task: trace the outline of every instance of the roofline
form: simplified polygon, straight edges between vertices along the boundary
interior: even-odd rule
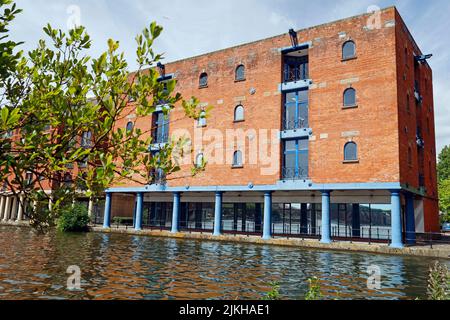
[[[176,60],[167,62],[164,64],[168,65],[178,63],[189,60],[194,59],[213,54],[229,50],[238,48],[249,45],[254,44],[273,39],[289,35],[288,32],[276,35],[253,41],[248,42],[232,46],[225,48],[212,51]],[[296,31],[297,33],[321,27],[323,27],[340,22],[342,22],[370,15],[372,13],[364,13],[360,14],[341,19],[336,20],[329,22],[313,26],[300,29]],[[381,9],[381,12],[384,12],[393,9],[398,12],[398,11],[394,5]]]

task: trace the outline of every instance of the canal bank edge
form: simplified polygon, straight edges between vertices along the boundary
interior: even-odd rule
[[[446,259],[450,260],[450,245],[437,245],[432,248],[421,246],[407,247],[400,249],[392,248],[385,244],[370,244],[350,242],[335,242],[328,244],[314,240],[290,239],[284,238],[276,238],[265,240],[260,237],[255,236],[233,235],[227,235],[213,236],[212,234],[198,233],[172,233],[168,231],[152,230],[147,230],[137,231],[133,229],[121,228],[113,228],[107,229],[100,227],[90,227],[91,232],[99,233],[122,234],[165,238],[182,239],[202,240],[224,242],[247,243],[252,244],[304,248],[324,250],[353,252],[356,253],[368,253],[392,255],[397,255]],[[7,222],[1,221],[0,226],[31,227],[28,222],[24,221],[18,222]]]
[[[123,234],[154,237],[162,237],[178,239],[183,239],[202,240],[224,242],[247,243],[252,244],[304,248],[335,251],[344,251],[358,253],[370,253],[392,255],[397,255],[446,259],[450,259],[450,245],[440,245],[436,246],[432,249],[428,247],[407,247],[400,249],[392,248],[385,244],[371,244],[343,242],[334,242],[330,244],[322,243],[316,240],[306,240],[281,238],[265,240],[260,237],[255,236],[235,235],[227,235],[213,236],[212,234],[192,233],[172,233],[168,231],[152,230],[147,230],[137,231],[133,229],[119,228],[113,228],[107,229],[100,227],[92,227],[91,232],[104,233]]]

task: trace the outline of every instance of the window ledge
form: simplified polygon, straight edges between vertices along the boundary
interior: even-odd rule
[[[242,165],[232,165],[232,167],[230,168],[235,169],[242,169],[245,167]]]
[[[357,104],[355,105],[344,106],[341,108],[345,110],[346,109],[354,109],[359,107]]]
[[[235,83],[239,82],[243,82],[246,81],[246,78],[242,78],[244,79],[235,79],[234,81]]]
[[[197,128],[205,128],[208,126],[206,125],[197,125]]]
[[[361,161],[357,160],[345,160],[344,159],[343,164],[357,164]]]
[[[244,120],[234,120],[233,123],[240,123],[245,122],[245,118]]]
[[[199,89],[203,89],[208,88],[208,85],[203,85],[205,86],[199,86]]]
[[[357,56],[355,56],[353,57],[343,58],[342,57],[341,62],[351,61],[352,60],[356,60],[357,58]]]

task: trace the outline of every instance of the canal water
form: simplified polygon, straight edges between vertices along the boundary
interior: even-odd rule
[[[427,278],[429,266],[433,263],[434,259],[319,251],[296,248],[202,241],[166,239],[113,234],[58,234],[38,235],[28,228],[0,227],[0,299],[252,299],[259,299],[270,290],[269,282],[279,282],[284,299],[302,299],[308,287],[307,278],[319,277],[324,296],[331,299],[408,299],[423,298],[426,293]],[[73,291],[67,289],[68,266],[79,266],[81,273],[81,290]],[[377,265],[381,272],[381,289],[371,290],[367,288],[367,268]],[[450,266],[449,261],[443,262]]]

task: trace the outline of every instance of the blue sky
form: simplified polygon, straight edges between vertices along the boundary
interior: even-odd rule
[[[435,54],[429,62],[434,72],[434,85],[438,152],[445,145],[450,145],[450,18],[450,0],[421,1],[417,0],[403,0],[399,1],[387,0],[347,0],[343,1],[329,0],[194,0],[27,0],[15,0],[24,11],[14,23],[11,29],[13,39],[27,42],[22,48],[26,50],[35,47],[38,40],[43,37],[42,27],[49,22],[55,27],[67,29],[67,22],[73,15],[71,4],[80,7],[80,23],[85,25],[93,40],[92,55],[96,56],[105,50],[107,38],[112,38],[119,41],[130,65],[130,70],[134,68],[135,36],[154,19],[164,27],[164,31],[156,46],[157,52],[164,52],[167,62],[283,33],[292,27],[299,29],[363,13],[372,5],[383,7],[396,5],[423,52]]]

